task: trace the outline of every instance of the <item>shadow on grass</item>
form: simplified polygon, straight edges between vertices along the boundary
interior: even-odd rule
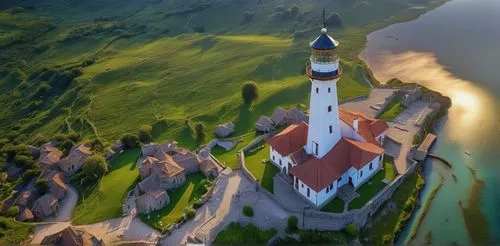
[[[264,172],[263,176],[260,182],[262,186],[263,187],[267,190],[272,193],[274,193],[274,183],[273,178],[279,171],[279,169],[274,166],[268,161],[267,161],[265,165],[266,166]]]

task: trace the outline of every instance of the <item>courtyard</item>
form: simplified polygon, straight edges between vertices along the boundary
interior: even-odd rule
[[[234,170],[235,169],[239,169],[239,163],[237,153],[240,149],[252,142],[257,136],[258,138],[257,134],[247,134],[240,137],[237,137],[239,141],[231,150],[226,150],[223,148],[219,146],[214,146],[211,151],[211,154],[217,158],[221,163],[230,168]]]

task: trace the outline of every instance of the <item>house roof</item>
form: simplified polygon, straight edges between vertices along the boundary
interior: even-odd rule
[[[259,130],[264,130],[268,129],[272,127],[272,121],[269,117],[265,116],[260,116],[255,125]]]
[[[34,218],[33,214],[30,209],[24,208],[16,217],[16,219],[19,221],[25,221],[30,220]]]
[[[287,111],[280,107],[277,107],[272,114],[271,119],[275,124],[279,124],[287,115]]]
[[[215,130],[216,135],[220,136],[221,137],[225,137],[231,134],[234,130],[235,125],[231,122],[223,124],[217,126]]]
[[[179,152],[172,156],[173,161],[181,167],[186,168],[196,165],[200,165],[198,164],[202,161],[199,160],[197,155],[191,152],[186,150],[183,150]]]
[[[167,140],[169,141],[166,141],[159,147],[162,152],[167,153],[178,150],[177,149],[177,142],[172,140]]]
[[[152,174],[140,182],[138,183],[139,189],[143,192],[148,192],[159,189],[161,186],[161,180],[158,173],[153,173]]]
[[[154,143],[150,143],[152,144],[147,144],[143,145],[141,149],[143,154],[148,153],[154,153],[159,147],[160,146]]]
[[[299,109],[297,108],[291,108],[287,113],[287,117],[293,122],[291,123],[297,124],[303,121],[307,123],[308,123],[309,119],[308,115],[307,115]]]
[[[328,50],[335,49],[339,44],[339,42],[335,40],[330,36],[327,34],[326,33],[326,28],[322,29],[322,34],[315,39],[315,40],[310,43],[310,46],[314,49],[324,50]]]
[[[350,112],[340,108],[339,113],[340,119],[348,125],[354,130],[354,120],[358,118],[358,132],[367,142],[375,144],[380,146],[380,144],[375,138],[381,134],[389,128],[387,122],[383,120],[375,119],[368,117],[360,113],[354,112]]]
[[[43,245],[65,245],[92,246],[97,239],[91,234],[84,229],[74,227],[70,226],[61,231],[51,235],[46,236],[41,243]]]
[[[305,146],[307,142],[308,128],[308,124],[304,122],[299,123],[301,124],[296,124],[288,126],[287,128],[276,135],[266,140],[266,141],[272,148],[283,156],[287,156],[295,151],[299,150]]]
[[[50,183],[50,193],[54,195],[55,198],[60,199],[65,196],[66,190],[67,192],[67,187],[65,183],[63,181],[59,172],[58,174],[54,175]]]
[[[313,157],[310,158],[302,164],[297,166],[290,171],[290,173],[298,178],[308,186],[317,192],[321,191],[340,177],[352,167],[354,167],[359,170],[371,161],[384,152],[384,150],[375,144],[357,141],[349,138],[343,137],[327,154],[320,159]]]
[[[63,155],[64,155],[63,152],[56,148],[51,146],[52,145],[47,145],[42,149],[40,159],[40,164],[48,166],[51,166],[58,163]]]
[[[51,194],[47,194],[37,199],[39,200],[36,200],[32,210],[38,210],[43,213],[41,214],[44,216],[46,216],[52,214],[52,206],[53,204],[58,202],[56,198]]]

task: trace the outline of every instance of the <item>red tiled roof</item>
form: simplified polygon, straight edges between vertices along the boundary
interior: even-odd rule
[[[290,173],[298,178],[308,186],[317,192],[318,192],[325,188],[331,184],[352,167],[354,167],[359,170],[360,169],[385,151],[378,146],[372,143],[361,142],[351,139],[343,137],[323,158],[319,159],[312,157],[302,164],[292,169]]]
[[[292,153],[302,148],[306,145],[307,141],[308,128],[308,124],[304,122],[299,123],[301,124],[295,125],[290,125],[284,130],[278,134],[266,140],[266,141],[272,148],[283,156],[287,156]]]
[[[350,112],[340,108],[339,113],[340,119],[353,128],[353,123],[356,118],[358,119],[358,132],[367,142],[375,144],[380,146],[380,144],[375,138],[381,134],[389,128],[387,122],[383,120],[374,119],[366,116],[360,113],[354,112]]]

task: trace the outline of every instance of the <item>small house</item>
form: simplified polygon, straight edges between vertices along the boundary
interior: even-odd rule
[[[51,194],[46,194],[35,201],[34,205],[31,211],[32,211],[34,216],[38,218],[44,218],[57,213],[57,211],[59,208],[59,203],[57,199]]]
[[[44,237],[40,245],[48,245],[65,246],[69,245],[74,246],[103,246],[104,244],[103,240],[98,239],[84,229],[74,227],[70,226],[61,231],[51,235]]]
[[[273,130],[274,129],[273,122],[269,117],[265,116],[261,116],[258,120],[255,125],[255,127],[258,131],[265,132],[269,132]]]
[[[148,192],[138,197],[136,201],[137,202],[137,206],[138,212],[143,213],[150,213],[154,211],[158,210],[162,208],[170,202],[169,197],[166,191],[162,189],[158,189],[150,192]]]
[[[287,117],[287,111],[280,107],[279,107],[275,109],[271,117],[271,119],[274,123],[274,125],[279,126],[287,124],[286,115]]]
[[[235,125],[231,122],[223,124],[217,126],[215,130],[215,134],[219,137],[221,137],[223,138],[228,136],[232,133],[234,132]]]

